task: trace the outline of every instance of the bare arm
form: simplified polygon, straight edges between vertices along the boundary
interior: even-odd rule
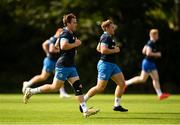
[[[142,50],[142,54],[146,55],[146,52],[147,46],[145,45]]]
[[[42,47],[45,53],[47,54],[49,52],[49,48],[48,41],[47,39],[46,41],[42,43]]]
[[[74,43],[70,43],[66,40],[68,39],[61,39],[61,45],[60,43],[61,50],[68,50],[74,48],[75,48],[81,45],[81,41],[78,39],[76,39]]]
[[[161,57],[161,52],[152,52],[152,49],[151,48],[147,46],[145,51],[145,55],[148,56],[152,57],[150,56],[158,58]]]
[[[55,46],[52,42],[49,46],[49,52],[52,53],[58,53],[59,51],[59,49],[55,47]]]
[[[110,49],[106,46],[102,45],[98,48],[100,48],[100,53],[104,54],[108,54],[119,53],[120,52],[120,48],[116,46],[115,45],[114,49]]]
[[[55,48],[60,50],[59,45],[59,41],[60,43],[59,39],[59,37],[56,41],[55,46]]]
[[[100,52],[101,48],[100,50],[100,44],[99,42],[96,48],[97,51],[101,53],[101,50]]]

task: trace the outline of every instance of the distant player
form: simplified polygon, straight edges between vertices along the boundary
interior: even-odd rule
[[[122,96],[125,85],[125,82],[123,74],[121,70],[116,63],[115,58],[116,54],[120,52],[120,48],[116,46],[116,44],[114,40],[113,41],[113,36],[115,32],[115,27],[114,23],[110,20],[108,20],[103,22],[102,22],[101,26],[104,32],[101,37],[100,40],[100,41],[97,47],[97,51],[100,52],[101,56],[97,66],[98,72],[97,85],[91,88],[84,97],[85,101],[86,101],[91,97],[98,93],[99,93],[103,92],[107,85],[109,79],[112,79],[117,85],[115,92],[115,97],[113,110],[116,111],[124,112],[128,111],[128,110],[122,107],[121,104],[121,96]],[[80,109],[82,112],[81,106]]]
[[[31,89],[33,88],[28,88],[25,90],[25,94],[23,98],[25,104],[26,103],[27,103],[30,97],[35,94],[40,93],[44,93],[58,91],[59,88],[61,88],[66,80],[70,83],[74,90],[75,96],[76,94],[77,99],[81,106],[83,111],[83,114],[85,117],[93,115],[99,112],[99,111],[100,110],[91,108],[92,109],[88,109],[84,100],[82,90],[82,85],[80,81],[79,75],[78,75],[74,61],[75,60],[76,48],[80,46],[81,45],[81,41],[75,36],[74,31],[76,30],[77,24],[77,20],[75,15],[73,14],[68,14],[63,17],[63,21],[65,28],[59,38],[59,43],[55,45],[59,46],[60,50],[60,56],[56,64],[56,67],[54,79],[52,84],[46,84],[37,88]]]
[[[161,57],[161,52],[157,50],[157,47],[156,42],[159,38],[159,36],[158,29],[151,29],[149,33],[150,39],[144,47],[142,51],[142,52],[145,56],[145,57],[142,62],[142,68],[141,75],[139,76],[137,76],[131,79],[126,81],[126,86],[128,86],[132,84],[142,83],[146,82],[146,81],[150,75],[151,79],[152,78],[153,85],[155,90],[157,94],[159,99],[161,100],[169,97],[169,94],[165,93],[162,93],[160,86],[159,79],[158,71],[156,65],[156,60]]]
[[[42,45],[44,52],[45,50],[46,56],[44,59],[43,64],[43,68],[41,74],[39,75],[34,76],[31,80],[27,81],[26,80],[23,84],[22,92],[24,93],[26,88],[30,87],[35,84],[39,83],[46,80],[50,77],[51,74],[54,74],[55,70],[55,65],[57,60],[59,56],[59,49],[56,49],[55,47],[55,43],[58,37],[59,37],[63,30],[64,29],[60,28],[56,31],[56,34],[52,37],[44,42]],[[60,95],[61,98],[66,97],[70,97],[66,92],[64,88],[64,85],[59,89]]]

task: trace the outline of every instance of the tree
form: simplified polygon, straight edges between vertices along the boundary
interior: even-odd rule
[[[116,40],[122,44],[122,51],[117,60],[119,65],[123,67],[125,75],[129,77],[133,75],[139,71],[142,57],[141,52],[142,47],[148,39],[148,30],[154,27],[158,28],[162,31],[161,36],[164,40],[163,44],[170,50],[175,46],[178,40],[174,40],[174,44],[169,45],[169,41],[171,41],[171,36],[167,37],[169,33],[173,36],[177,31],[172,30],[175,19],[175,14],[174,1],[168,0],[153,0],[149,1],[139,0],[134,1],[130,0],[113,0],[109,1],[99,0],[94,1],[90,0],[51,0],[47,1],[41,0],[0,0],[0,25],[1,45],[3,46],[0,50],[2,54],[5,50],[7,56],[2,55],[4,61],[0,63],[3,67],[0,74],[0,82],[12,82],[17,84],[30,77],[41,70],[43,56],[45,56],[41,48],[41,43],[52,35],[58,27],[63,27],[62,16],[67,13],[73,12],[78,18],[79,25],[77,35],[83,42],[82,46],[78,49],[77,65],[79,66],[80,74],[83,83],[87,83],[85,87],[88,89],[96,80],[97,75],[96,72],[96,64],[98,60],[97,53],[95,49],[102,31],[99,24],[104,20],[110,18],[116,23],[118,28],[117,33],[115,36]],[[159,67],[165,68],[169,64],[163,64]],[[10,80],[8,76],[14,76]],[[13,59],[13,66],[11,62]],[[4,49],[8,47],[8,50]],[[167,60],[170,56],[166,58]],[[176,51],[172,53],[178,52]]]

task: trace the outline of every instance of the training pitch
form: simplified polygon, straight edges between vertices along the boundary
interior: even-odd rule
[[[124,113],[118,112],[113,111],[112,108],[114,100],[114,95],[98,95],[89,100],[87,104],[90,108],[92,106],[102,109],[97,115],[91,117],[85,118],[83,117],[78,108],[78,104],[73,95],[67,99],[60,99],[58,94],[45,94],[37,95],[33,96],[28,104],[22,104],[22,95],[18,94],[0,94],[0,125],[14,124],[16,125],[20,124],[21,125],[27,124],[35,125],[33,124],[40,125],[46,124],[54,125],[63,124],[61,125],[72,124],[77,124],[86,125],[84,124],[93,125],[117,125],[121,124],[130,125],[134,124],[138,125],[141,124],[145,125],[156,124],[180,124],[180,95],[171,95],[168,99],[161,101],[157,100],[156,95],[124,95],[122,99],[122,104],[124,107],[129,109],[129,112]]]

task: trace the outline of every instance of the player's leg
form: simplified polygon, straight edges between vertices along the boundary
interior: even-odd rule
[[[147,82],[146,81],[149,76],[149,73],[148,73],[151,67],[151,63],[146,59],[143,59],[141,67],[142,69],[140,76],[138,76],[134,77],[129,80],[125,81],[126,86],[128,86],[132,84],[135,84]]]
[[[82,84],[80,83],[79,76],[74,76],[76,77],[72,77],[68,79],[69,82],[73,88],[75,95],[83,110],[83,112],[86,112],[88,110],[85,102],[83,97],[82,88]]]
[[[113,70],[112,65],[109,65],[111,64],[103,61],[99,61],[97,67],[98,72],[97,85],[91,88],[84,97],[85,101],[86,101],[91,97],[98,93],[99,93],[103,92],[107,85],[107,83],[111,76]]]
[[[145,81],[148,79],[149,75],[149,73],[145,72],[147,71],[142,70],[140,76],[136,76],[126,81],[125,82],[126,86],[128,86],[132,84],[135,84],[147,82]]]
[[[93,87],[88,91],[84,97],[85,101],[86,101],[90,98],[99,93],[103,92],[107,85],[107,82],[109,81],[105,80],[98,79],[97,84],[97,85]]]
[[[154,88],[160,100],[164,99],[169,97],[169,94],[165,93],[162,93],[159,81],[159,75],[157,70],[154,70],[150,72],[150,75],[152,79],[153,85]]]
[[[81,109],[82,107],[83,115],[87,117],[95,114],[99,112],[99,109],[92,109],[94,108],[89,109],[87,108],[86,103],[84,100],[84,98],[82,90],[82,83],[80,81],[78,74],[76,70],[76,68],[71,68],[71,70],[70,68],[71,72],[69,76],[67,77],[69,77],[68,80],[72,87],[73,87],[75,95],[77,99],[80,104]]]
[[[27,81],[26,80],[23,84],[22,92],[24,93],[25,89],[32,86],[34,84],[47,80],[51,74],[51,73],[48,72],[44,70],[43,69],[40,75],[38,75],[34,76],[31,80]]]
[[[34,76],[31,80],[27,81],[26,80],[23,84],[22,92],[24,93],[25,89],[33,85],[34,84],[47,80],[48,78],[51,74],[52,73],[53,73],[55,68],[55,64],[56,62],[52,60],[47,57],[45,58],[44,59],[43,64],[43,68],[41,74],[39,75]]]
[[[64,83],[60,89],[59,88],[60,98],[67,98],[71,97],[66,91],[64,85]]]
[[[46,84],[42,86],[36,88],[30,89],[32,88],[26,88],[23,100],[24,100],[25,103],[27,103],[29,98],[34,94],[41,93],[51,92],[58,91],[64,83],[65,82],[67,78],[68,72],[66,72],[65,68],[56,68],[56,71],[54,76],[53,83],[51,84]]]
[[[64,83],[64,81],[60,80],[59,80],[56,78],[55,77],[52,84],[46,84],[36,88],[26,88],[25,93],[23,99],[24,103],[27,103],[30,97],[35,94],[41,93],[56,92],[59,90]]]
[[[115,111],[119,111],[124,112],[128,111],[128,110],[122,107],[120,103],[121,103],[121,98],[124,92],[125,82],[124,76],[120,68],[116,65],[114,65],[114,66],[111,79],[117,84],[115,91],[115,95],[114,106],[113,110]]]

